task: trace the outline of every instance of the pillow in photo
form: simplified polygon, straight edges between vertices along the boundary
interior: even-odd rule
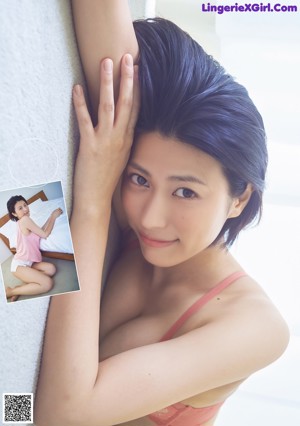
[[[4,235],[9,241],[10,248],[15,248],[16,246],[16,240],[17,232],[16,222],[9,220],[7,223],[0,228],[0,233]]]

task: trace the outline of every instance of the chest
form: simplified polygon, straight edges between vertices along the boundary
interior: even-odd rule
[[[180,310],[179,306],[176,310],[176,302],[170,304],[168,309],[164,309],[165,304],[170,299],[166,296],[160,296],[159,300],[156,299],[153,293],[145,292],[145,294],[141,295],[136,303],[132,300],[128,301],[126,316],[126,320],[122,321],[124,316],[122,311],[118,311],[116,306],[108,315],[113,316],[116,325],[113,329],[109,331],[101,342],[101,353],[105,354],[105,358],[131,349],[159,342],[176,317],[177,314]],[[122,301],[126,304],[127,297],[125,296]]]
[[[170,328],[197,302],[207,293],[198,283],[181,280],[176,280],[156,287],[151,285],[151,269],[144,265],[138,257],[138,252],[124,258],[116,265],[107,286],[111,286],[112,291],[108,291],[104,300],[102,318],[107,329],[101,342],[100,360],[113,356],[125,351],[139,347],[158,343]],[[204,326],[217,316],[227,305],[230,294],[219,294],[203,306],[184,319],[174,331],[171,338],[175,338],[197,328]],[[183,404],[201,408],[210,406],[224,399],[236,388],[237,384],[231,384],[221,388],[209,390],[203,394],[196,395],[182,402]],[[129,426],[153,426],[154,424],[149,418],[145,417],[125,424]]]
[[[126,261],[118,264],[107,284],[109,293],[104,297],[101,322],[108,330],[103,333],[104,337],[101,341],[102,359],[138,347],[158,343],[166,333],[189,308],[195,302],[204,294],[192,285],[180,280],[173,282],[166,282],[156,286],[151,284],[151,268],[142,266],[135,257],[127,257]],[[207,315],[211,315],[212,305],[208,309],[200,310],[187,318],[175,329],[172,337],[176,337],[204,324],[207,320]],[[109,285],[114,289],[110,293]],[[122,285],[116,282],[122,280]]]

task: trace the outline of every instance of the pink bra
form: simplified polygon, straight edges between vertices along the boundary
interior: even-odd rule
[[[223,402],[207,407],[200,408],[196,408],[179,403],[174,404],[164,409],[158,411],[149,415],[149,419],[155,423],[155,425],[170,426],[201,426],[206,422],[214,417],[217,413]]]
[[[222,402],[206,407],[197,408],[179,403],[174,404],[161,410],[155,412],[149,415],[149,419],[155,423],[155,425],[172,426],[200,426],[214,417],[224,402],[223,400]],[[214,297],[220,293],[231,284],[239,278],[248,275],[243,271],[237,271],[223,280],[194,303],[191,307],[186,310],[164,335],[160,340],[160,342],[168,340],[172,338],[178,329],[195,313]]]

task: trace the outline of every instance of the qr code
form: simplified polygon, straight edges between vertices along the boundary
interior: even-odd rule
[[[3,396],[3,404],[4,408],[3,413],[3,424],[12,423],[33,423],[33,393],[23,393],[25,394],[17,393],[4,393]]]

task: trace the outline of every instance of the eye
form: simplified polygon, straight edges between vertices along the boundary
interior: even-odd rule
[[[187,188],[178,188],[174,193],[177,197],[184,198],[188,199],[197,198],[197,194],[193,191]]]
[[[143,186],[147,187],[149,186],[147,180],[142,176],[138,174],[131,174],[130,176],[130,180],[135,184],[139,186]]]

